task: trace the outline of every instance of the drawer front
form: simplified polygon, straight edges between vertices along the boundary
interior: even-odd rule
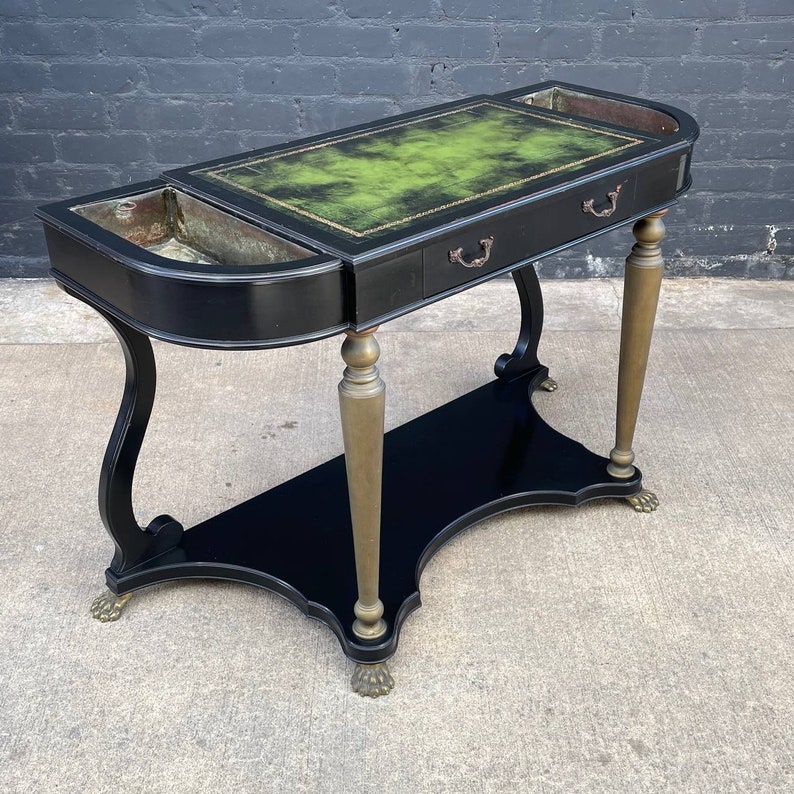
[[[606,228],[635,214],[636,169],[631,169],[537,201],[503,215],[473,224],[448,235],[423,248],[423,276],[424,298],[433,296],[552,249]],[[494,238],[488,253],[480,242]],[[591,202],[592,211],[585,211],[582,205]],[[461,248],[459,258],[453,255]],[[613,201],[609,193],[617,193]],[[655,203],[664,201],[664,196]]]

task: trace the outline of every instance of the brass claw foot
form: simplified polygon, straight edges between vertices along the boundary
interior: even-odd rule
[[[91,606],[91,613],[93,617],[101,622],[111,622],[119,619],[125,606],[132,596],[132,593],[118,596],[107,589],[105,592],[94,599]]]
[[[659,499],[653,492],[646,490],[642,490],[637,494],[626,499],[637,512],[650,513],[656,510],[659,506]]]
[[[376,697],[388,694],[394,686],[394,680],[385,662],[376,664],[357,664],[351,680],[352,690],[363,696]]]
[[[548,377],[539,384],[538,388],[542,389],[548,392],[553,392],[558,389],[558,385],[557,381],[550,377]]]

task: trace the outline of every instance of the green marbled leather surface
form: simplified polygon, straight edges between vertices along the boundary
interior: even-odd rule
[[[453,110],[247,160],[224,168],[204,170],[196,174],[306,221],[320,223],[353,238],[363,238],[394,229],[421,218],[491,196],[505,194],[527,185],[549,174],[573,172],[598,159],[645,142],[641,139],[593,127],[583,122],[570,122],[542,115],[529,109],[504,107],[484,101]]]

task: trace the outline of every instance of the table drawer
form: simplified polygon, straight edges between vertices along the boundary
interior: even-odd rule
[[[447,235],[423,249],[423,275],[424,297],[433,296],[552,249],[611,226],[631,216],[635,211],[636,169],[598,179],[583,186],[545,197],[492,219],[477,222]]]

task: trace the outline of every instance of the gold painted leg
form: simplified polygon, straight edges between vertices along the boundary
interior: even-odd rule
[[[394,680],[385,662],[376,664],[357,664],[351,679],[351,686],[353,690],[362,696],[375,697],[387,695],[394,686]]]
[[[651,491],[643,489],[637,494],[626,499],[629,503],[637,512],[646,513],[654,512],[658,508],[660,503],[658,497]]]
[[[538,388],[539,388],[548,392],[553,392],[558,389],[558,385],[557,381],[550,377],[548,377],[539,384]]]
[[[607,467],[609,474],[615,478],[628,479],[634,475],[634,454],[632,447],[647,365],[663,270],[660,242],[665,233],[663,220],[666,209],[640,220],[634,225],[633,233],[637,241],[626,261],[618,387],[616,426],[616,443],[610,454],[610,462]]]
[[[111,622],[119,619],[123,610],[127,603],[132,597],[132,593],[119,596],[107,590],[94,599],[91,606],[91,613],[93,617],[101,622]]]
[[[380,351],[373,329],[361,333],[349,332],[342,346],[342,357],[347,365],[339,386],[339,396],[357,577],[358,597],[353,609],[356,618],[353,624],[353,633],[362,640],[374,640],[385,634],[387,627],[382,617],[384,607],[378,596],[383,442],[385,407],[385,385],[376,366]]]

